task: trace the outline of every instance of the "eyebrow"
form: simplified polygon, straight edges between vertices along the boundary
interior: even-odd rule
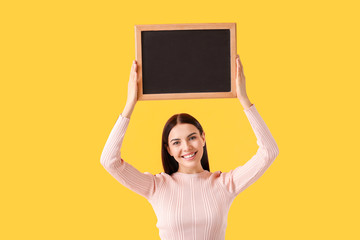
[[[194,132],[190,134],[186,137],[189,137],[194,134],[196,134],[196,132]],[[175,140],[181,140],[178,138],[174,139],[173,138],[170,142],[174,141]]]

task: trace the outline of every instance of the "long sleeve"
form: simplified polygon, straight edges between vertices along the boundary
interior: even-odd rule
[[[222,173],[220,177],[222,183],[228,191],[236,196],[252,184],[261,177],[264,173],[270,166],[278,155],[279,151],[278,147],[275,141],[268,128],[255,107],[254,103],[249,109],[245,109],[244,111],[256,136],[257,140],[257,144],[259,147],[255,155],[248,161],[244,165],[240,166],[235,169],[228,172]]]
[[[148,199],[153,195],[155,188],[155,177],[151,174],[147,172],[142,173],[121,158],[121,153],[120,151],[124,136],[130,120],[129,118],[123,117],[120,115],[113,128],[109,136],[105,145],[101,156],[100,161],[104,168],[118,181],[123,185],[133,191]]]

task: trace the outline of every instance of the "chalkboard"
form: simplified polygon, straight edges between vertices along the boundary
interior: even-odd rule
[[[151,25],[135,25],[136,58],[138,65],[138,75],[140,79],[138,96],[138,100],[184,99],[195,98],[236,98],[235,80],[236,35],[236,23],[217,23],[209,24],[173,24]]]

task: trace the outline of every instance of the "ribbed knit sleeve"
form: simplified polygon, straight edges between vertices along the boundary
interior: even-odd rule
[[[228,172],[222,173],[220,176],[221,181],[225,186],[228,191],[235,196],[244,190],[260,178],[273,162],[278,155],[279,151],[278,147],[274,139],[265,123],[256,109],[254,104],[249,108],[244,110],[245,113],[256,136],[257,140],[257,144],[259,147],[255,155],[248,161],[244,165],[240,166],[235,169]]]
[[[120,151],[124,136],[130,120],[129,118],[123,117],[120,115],[113,128],[109,136],[105,145],[101,156],[100,161],[104,168],[118,181],[123,185],[133,191],[148,199],[153,195],[155,188],[155,176],[148,172],[142,173],[121,158],[121,153]]]

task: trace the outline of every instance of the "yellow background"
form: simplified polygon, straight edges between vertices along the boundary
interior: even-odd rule
[[[126,102],[128,80],[132,61],[135,57],[134,25],[145,24],[208,23],[237,22],[237,49],[244,67],[249,98],[254,103],[278,144],[280,153],[274,163],[262,177],[234,200],[229,212],[226,239],[359,239],[359,150],[359,34],[359,6],[357,1],[278,1],[225,1],[218,2],[196,1],[4,1],[0,5],[1,42],[0,46],[1,110],[1,208],[0,239],[159,239],[155,213],[146,199],[126,188],[112,178],[100,164],[100,157],[107,138]],[[162,169],[160,147],[162,129],[167,119],[175,113],[186,112],[196,117],[205,129],[211,171],[228,171],[242,165],[257,152],[256,138],[237,98],[184,100],[140,101],[135,108],[123,144],[122,157],[142,172],[161,173]]]

